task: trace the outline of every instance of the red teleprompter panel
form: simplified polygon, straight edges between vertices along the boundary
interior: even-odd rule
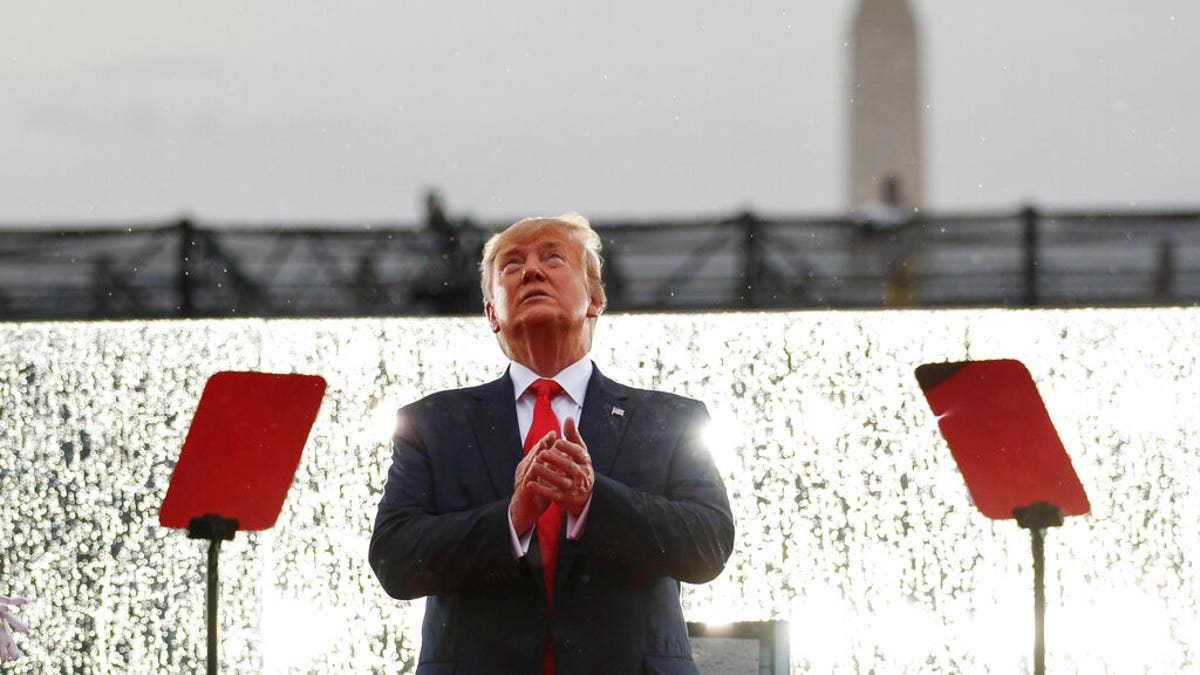
[[[1089,502],[1025,364],[1015,360],[989,360],[921,365],[917,370],[916,376],[978,509],[990,519],[1011,519],[1013,509],[1044,501],[1058,507],[1064,515],[1083,515],[1090,510]]]
[[[207,381],[160,511],[161,526],[187,529],[191,518],[211,513],[239,520],[239,530],[263,530],[273,526],[279,514],[327,385],[319,376],[228,371],[216,373]]]

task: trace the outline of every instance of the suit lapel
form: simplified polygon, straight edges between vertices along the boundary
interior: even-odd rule
[[[497,494],[502,498],[510,498],[513,493],[513,478],[516,467],[521,459],[523,450],[516,418],[512,381],[507,371],[501,378],[478,388],[474,394],[478,402],[472,421],[479,450]]]
[[[628,417],[632,414],[627,402],[628,397],[623,387],[604,376],[595,368],[589,382],[579,426],[580,434],[588,448],[594,470],[599,473],[609,474],[618,456]]]

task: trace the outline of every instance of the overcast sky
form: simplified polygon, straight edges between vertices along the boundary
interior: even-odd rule
[[[487,220],[576,209],[595,218],[706,215],[750,208],[769,214],[829,214],[844,210],[848,31],[855,2],[630,1],[382,2],[112,0],[105,2],[9,3],[0,19],[0,224],[147,220],[188,213],[203,221],[410,221],[419,218],[423,189],[439,187],[451,213]],[[1015,208],[1029,199],[1047,207],[1200,208],[1200,13],[1194,0],[1011,0],[989,3],[911,0],[923,48],[927,209]]]

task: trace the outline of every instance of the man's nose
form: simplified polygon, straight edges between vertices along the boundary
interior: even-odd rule
[[[536,280],[544,280],[545,276],[541,261],[535,257],[530,257],[523,267],[523,280],[527,281],[531,279]]]

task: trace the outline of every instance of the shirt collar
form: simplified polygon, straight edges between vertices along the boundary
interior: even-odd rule
[[[594,368],[593,362],[587,355],[565,368],[551,378],[560,385],[578,406],[582,406],[590,378]],[[518,399],[534,381],[541,377],[526,366],[516,362],[511,362],[509,372],[514,387],[514,400]]]

